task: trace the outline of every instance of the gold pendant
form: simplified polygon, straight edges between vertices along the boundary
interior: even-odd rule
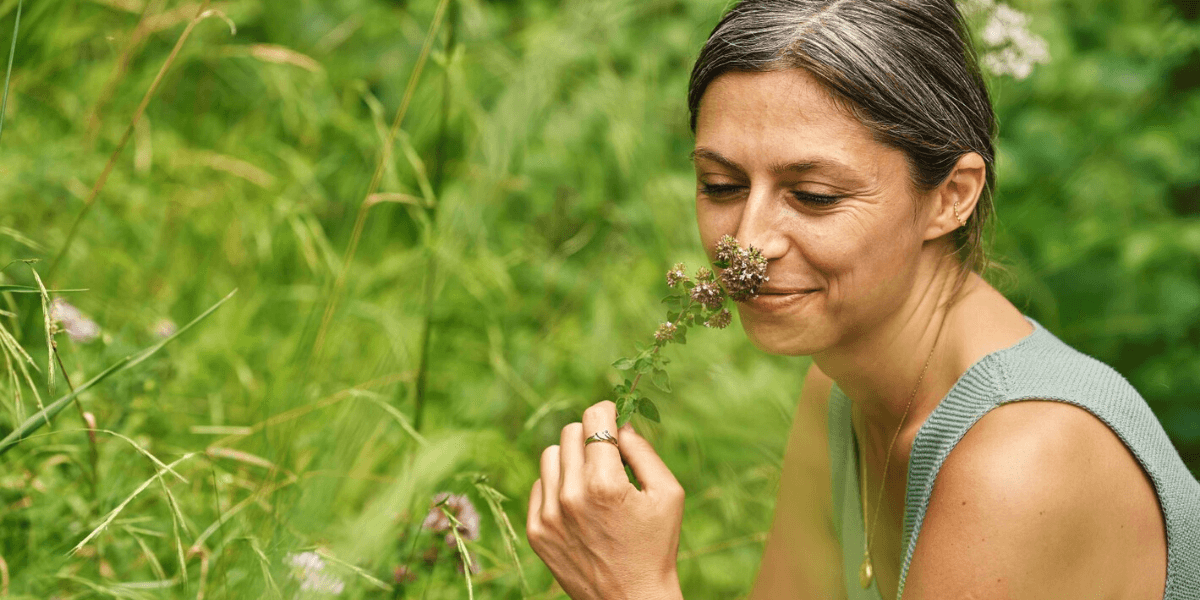
[[[870,587],[873,577],[873,571],[869,555],[865,555],[863,562],[860,567],[859,573],[860,583],[863,589],[867,589]]]

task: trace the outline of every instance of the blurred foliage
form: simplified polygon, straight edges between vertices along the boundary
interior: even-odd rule
[[[75,556],[66,554],[157,469],[120,438],[101,434],[93,473],[87,435],[73,410],[7,454],[0,480],[0,548],[12,597],[266,597],[298,593],[286,556],[319,546],[351,597],[466,597],[448,548],[430,565],[421,556],[442,540],[419,529],[435,492],[469,493],[484,516],[474,588],[481,599],[524,596],[497,523],[474,484],[480,476],[510,499],[504,506],[519,533],[540,450],[616,383],[609,363],[651,332],[661,314],[662,275],[674,261],[703,262],[694,221],[685,92],[692,61],[726,0],[450,1],[380,179],[381,202],[361,208],[438,5],[437,0],[233,0],[213,3],[237,28],[211,17],[195,25],[57,269],[48,270],[142,98],[200,3],[178,0],[28,1],[22,15],[0,156],[0,247],[8,260],[34,258],[49,287],[88,290],[60,294],[101,325],[102,336],[89,344],[57,337],[68,377],[77,384],[154,340],[157,322],[186,322],[236,287],[240,293],[207,321],[136,369],[82,395],[100,428],[124,434],[166,462],[200,451],[177,468],[188,484],[168,477],[134,499],[112,525]],[[995,252],[1009,267],[998,279],[1017,305],[1075,347],[1114,366],[1143,393],[1194,471],[1200,468],[1200,36],[1194,3],[1138,0],[1025,0],[1011,3],[1034,16],[1032,28],[1049,41],[1052,60],[1021,82],[1001,77],[990,82],[1001,123]],[[655,398],[669,426],[640,422],[689,492],[681,548],[684,591],[696,597],[736,597],[750,589],[772,511],[779,464],[806,361],[762,355],[733,327],[670,350],[674,394]],[[47,351],[37,294],[4,294],[2,319],[45,372]],[[530,597],[556,597],[550,575],[522,545]],[[178,500],[187,579],[182,576],[166,489]],[[35,285],[29,268],[18,262],[3,270],[4,283]],[[18,1],[0,0],[0,41],[6,41]],[[20,421],[8,387],[0,434]],[[418,573],[414,581],[394,586],[393,569],[404,564]],[[360,213],[365,216],[355,254],[346,262]]]

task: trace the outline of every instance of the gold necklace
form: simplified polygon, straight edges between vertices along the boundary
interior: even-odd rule
[[[869,539],[873,534],[873,526],[878,524],[878,513],[881,505],[883,492],[886,485],[886,478],[891,456],[891,452],[900,431],[903,427],[917,393],[929,367],[936,345],[945,322],[943,318],[933,344],[917,382],[909,398],[900,422],[889,443],[874,515],[872,519],[868,521],[866,474],[865,461],[861,455],[859,461],[861,465],[861,490],[863,510],[864,534],[864,556],[859,572],[860,583],[863,589],[868,589],[872,582],[874,574],[870,553]]]

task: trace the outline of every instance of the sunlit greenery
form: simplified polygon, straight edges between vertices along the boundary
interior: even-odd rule
[[[411,0],[232,0],[210,4],[188,0],[23,1],[0,153],[0,284],[37,288],[34,270],[61,297],[99,324],[100,337],[85,343],[56,334],[63,372],[51,391],[42,299],[29,289],[0,289],[0,323],[29,354],[27,386],[14,353],[0,370],[0,435],[7,435],[44,404],[160,339],[167,319],[181,327],[235,289],[239,291],[213,314],[137,366],[102,381],[0,458],[0,574],[9,597],[237,598],[322,596],[301,590],[294,556],[316,549],[349,598],[466,598],[455,549],[421,527],[436,492],[466,493],[482,516],[480,537],[465,544],[483,569],[471,579],[475,598],[558,597],[550,575],[524,543],[525,504],[541,450],[587,406],[610,395],[618,374],[609,365],[652,334],[663,314],[664,274],[673,263],[704,264],[695,224],[685,92],[692,61],[727,0]],[[1200,36],[1195,3],[1147,0],[1010,0],[1049,43],[1050,60],[1025,79],[991,78],[1000,124],[995,254],[1007,267],[993,278],[1019,307],[1072,345],[1114,366],[1143,393],[1193,471],[1200,470]],[[770,522],[781,457],[807,360],[768,356],[751,347],[736,325],[662,349],[671,360],[672,394],[649,390],[665,424],[636,419],[688,491],[679,570],[689,598],[734,598],[749,591]],[[524,591],[490,498],[502,492],[528,586]],[[69,552],[160,470],[147,454],[175,467],[137,495],[76,553]],[[8,50],[19,1],[0,0],[0,49]],[[145,95],[200,9],[219,11],[195,23],[151,98]],[[95,443],[86,432],[83,411],[96,417]],[[396,583],[401,565],[414,575]]]

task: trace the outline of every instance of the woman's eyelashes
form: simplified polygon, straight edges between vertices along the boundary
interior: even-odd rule
[[[699,190],[702,195],[717,201],[728,201],[734,199],[747,190],[747,186],[736,184],[714,184],[700,183]],[[820,207],[833,205],[840,200],[840,196],[817,194],[794,190],[789,192],[794,198],[803,204]]]
[[[791,191],[793,196],[802,203],[819,206],[829,206],[834,204],[840,200],[839,196],[824,195],[808,193],[799,191]]]

